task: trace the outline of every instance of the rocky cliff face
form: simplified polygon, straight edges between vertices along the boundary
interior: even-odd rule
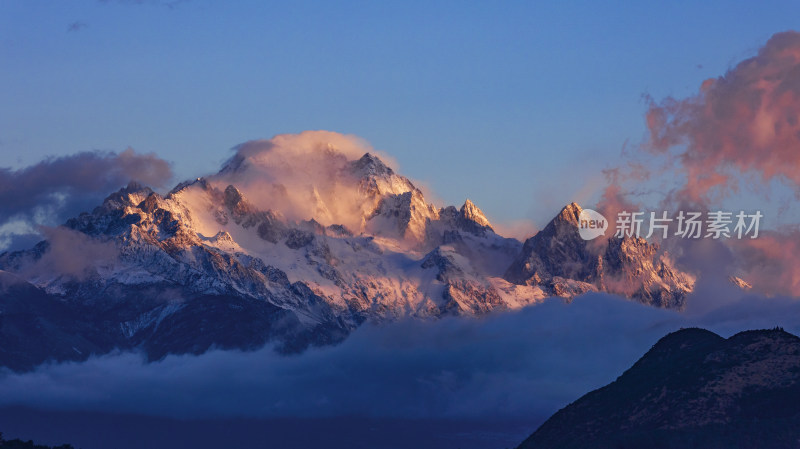
[[[521,445],[519,449],[548,448],[627,448],[650,447],[675,448],[796,448],[800,439],[800,345],[800,339],[779,329],[742,332],[726,339],[703,329],[685,329],[665,336],[634,365],[614,382],[581,398],[555,414]]]

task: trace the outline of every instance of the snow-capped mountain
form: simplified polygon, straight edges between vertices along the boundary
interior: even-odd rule
[[[273,340],[286,352],[336,342],[366,320],[377,322],[408,317],[430,319],[446,315],[470,315],[523,307],[553,295],[569,297],[594,289],[618,293],[658,306],[679,308],[692,285],[689,277],[676,270],[656,247],[640,239],[611,240],[600,251],[577,237],[577,204],[569,205],[542,231],[524,243],[498,235],[480,209],[468,199],[462,207],[434,207],[414,184],[369,153],[356,157],[328,144],[304,155],[305,164],[287,164],[287,157],[276,159],[273,147],[240,150],[216,175],[182,183],[164,196],[134,182],[109,196],[99,207],[72,219],[31,250],[0,255],[0,269],[13,273],[14,285],[25,282],[25,288],[3,286],[0,307],[7,322],[13,296],[30,295],[71,310],[76,317],[72,331],[67,324],[34,328],[19,323],[16,333],[34,332],[44,341],[50,328],[59,328],[58,335],[75,333],[73,351],[46,351],[24,362],[5,352],[2,364],[19,368],[50,358],[81,358],[111,348],[142,348],[152,357],[185,352],[200,353],[211,347],[253,349]]]
[[[541,231],[526,241],[521,252],[505,274],[509,281],[520,284],[541,286],[547,294],[571,297],[589,291],[605,291],[636,299],[644,303],[662,307],[681,308],[685,305],[685,297],[693,290],[694,278],[675,269],[668,253],[659,252],[659,246],[639,237],[610,238],[606,240],[586,241],[579,236],[578,222],[582,209],[575,203],[568,205]]]

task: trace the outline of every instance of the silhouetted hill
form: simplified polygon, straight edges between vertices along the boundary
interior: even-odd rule
[[[628,370],[614,382],[588,394],[556,413],[520,445],[519,449],[550,448],[615,448],[710,448],[787,449],[800,448],[800,338],[777,328],[742,332],[726,339],[704,329],[683,329],[665,336]]]
[[[0,449],[75,449],[72,445],[68,444],[64,444],[57,446],[52,446],[54,447],[34,443],[32,440],[25,441],[18,439],[8,440],[4,440],[2,432],[0,432]]]

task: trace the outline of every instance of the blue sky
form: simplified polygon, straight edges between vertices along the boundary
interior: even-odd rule
[[[460,204],[468,196],[494,220],[531,220],[542,226],[556,209],[571,200],[591,201],[602,186],[602,169],[620,164],[622,145],[637,145],[644,137],[645,92],[656,99],[671,95],[679,98],[694,94],[704,79],[721,75],[740,60],[752,56],[772,34],[796,27],[800,6],[795,2],[642,2],[558,2],[335,2],[187,1],[174,4],[155,1],[18,1],[0,0],[0,167],[22,168],[45,157],[91,150],[154,152],[173,163],[178,178],[190,178],[216,171],[234,145],[252,139],[316,128],[355,134],[395,157],[403,174],[423,182],[446,203]]]

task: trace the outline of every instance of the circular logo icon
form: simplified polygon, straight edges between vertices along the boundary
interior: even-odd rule
[[[578,226],[580,237],[585,240],[591,240],[605,234],[605,233],[609,226],[608,221],[602,214],[590,209],[583,209],[579,215]]]

